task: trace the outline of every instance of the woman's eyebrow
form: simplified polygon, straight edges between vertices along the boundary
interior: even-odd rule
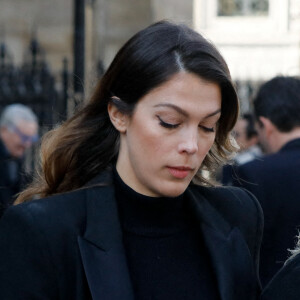
[[[189,115],[188,112],[187,112],[181,108],[175,105],[168,103],[161,103],[154,106],[155,107],[169,107],[175,110],[179,113],[185,116],[186,118]],[[220,108],[204,117],[204,119],[211,117],[221,112],[221,108]]]
[[[219,109],[218,109],[215,111],[211,113],[204,117],[204,119],[211,117],[221,112],[221,108]]]
[[[161,103],[154,106],[155,107],[169,107],[175,110],[179,113],[185,116],[186,118],[189,114],[186,111],[179,107],[175,105],[168,103]]]

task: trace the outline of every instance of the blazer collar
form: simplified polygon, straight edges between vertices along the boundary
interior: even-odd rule
[[[114,196],[114,190],[112,184],[104,187],[95,187],[86,189],[86,229],[83,236],[78,236],[78,242],[81,256],[89,287],[92,295],[92,299],[96,300],[100,299],[105,300],[134,300],[132,285],[130,279],[125,252],[123,245],[121,227],[119,220],[117,206]]]
[[[84,238],[92,243],[96,246],[104,251],[108,251],[112,249],[110,248],[120,247],[122,239],[121,225],[119,221],[117,205],[114,195],[114,190],[112,185],[104,187],[96,187],[87,189],[87,201],[86,205],[87,209],[86,230],[84,236]]]
[[[187,190],[190,206],[199,221],[199,225],[211,258],[211,262],[214,269],[218,284],[220,296],[222,300],[256,299],[256,277],[252,259],[246,242],[240,230],[236,227],[232,227],[209,202],[210,195],[199,192],[200,188],[195,189],[191,188]],[[213,192],[211,196],[216,196]]]

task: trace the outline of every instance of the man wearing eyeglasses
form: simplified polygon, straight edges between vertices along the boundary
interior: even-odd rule
[[[23,161],[25,150],[31,147],[38,139],[38,123],[37,118],[31,109],[24,105],[20,104],[13,104],[8,106],[4,109],[0,118],[0,217],[1,217],[5,209],[13,203],[15,195],[21,190],[22,180],[22,173]]]

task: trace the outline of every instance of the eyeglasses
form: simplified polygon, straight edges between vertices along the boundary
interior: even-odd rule
[[[15,125],[9,127],[9,130],[17,134],[21,140],[22,144],[29,143],[27,142],[33,143],[37,142],[39,138],[38,134],[32,135],[34,136],[28,135],[27,135],[21,132]]]

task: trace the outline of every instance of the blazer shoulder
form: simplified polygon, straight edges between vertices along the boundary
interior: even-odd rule
[[[263,225],[263,214],[262,209],[258,201],[254,195],[246,189],[237,187],[232,187],[230,186],[226,187],[222,186],[212,187],[205,187],[199,186],[195,188],[208,200],[208,201],[231,225],[240,227],[245,231],[250,231],[255,229],[256,227],[258,231],[262,231]]]
[[[71,210],[77,206],[80,206],[81,202],[85,199],[86,195],[85,196],[86,191],[84,189],[80,189],[65,193],[53,195],[45,198],[37,199],[23,203],[10,207],[9,209],[24,211],[24,213],[39,214],[48,213],[46,214],[56,213],[60,210],[67,208]]]
[[[18,222],[23,224],[25,226],[36,227],[41,232],[47,233],[50,232],[70,232],[72,229],[77,227],[84,222],[86,207],[86,190],[84,189],[74,191],[55,195],[40,199],[34,200],[9,207],[4,213],[0,221],[0,227],[4,227],[7,222],[14,227],[14,223]]]
[[[200,192],[202,194],[206,197],[213,206],[222,208],[230,206],[232,210],[233,209],[246,209],[244,210],[250,209],[258,211],[256,212],[261,212],[261,208],[259,203],[255,196],[250,192],[244,188],[232,186],[226,186],[206,187],[198,186],[197,188]]]
[[[10,218],[18,216],[25,221],[32,222],[42,225],[48,228],[52,225],[52,227],[57,227],[60,225],[66,227],[70,227],[75,224],[78,225],[86,216],[86,203],[92,198],[101,201],[106,199],[107,191],[107,186],[98,186],[97,185],[90,187],[85,187],[80,189],[35,200],[34,200],[9,207],[5,212],[3,216],[0,220],[0,226],[2,219]]]

